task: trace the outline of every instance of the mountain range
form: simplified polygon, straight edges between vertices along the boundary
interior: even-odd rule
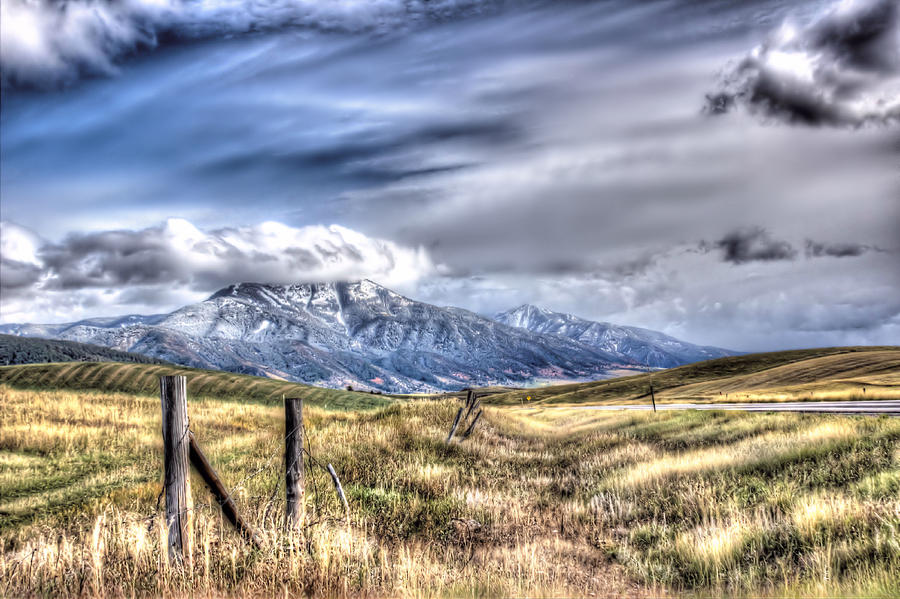
[[[535,333],[561,335],[593,348],[629,359],[644,366],[654,368],[669,368],[739,353],[715,347],[694,345],[653,330],[586,320],[570,314],[554,312],[526,304],[496,315],[494,320],[514,327],[523,328]]]
[[[415,301],[367,280],[350,283],[318,283],[281,286],[246,283],[229,286],[213,294],[207,300],[161,315],[98,318],[63,324],[0,324],[0,332],[24,336],[63,339],[129,351],[183,365],[272,377],[330,387],[348,386],[392,392],[430,392],[491,385],[533,385],[547,382],[600,379],[620,370],[676,365],[735,353],[725,350],[695,346],[652,331],[593,322],[524,305],[491,319],[460,308],[438,306]]]

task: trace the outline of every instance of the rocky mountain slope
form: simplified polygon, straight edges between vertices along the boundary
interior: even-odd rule
[[[395,392],[421,392],[457,389],[469,386],[534,384],[546,381],[599,379],[611,370],[637,365],[637,361],[559,335],[535,333],[498,322],[459,308],[445,308],[414,301],[369,281],[350,283],[307,284],[280,286],[245,283],[224,288],[206,300],[165,315],[94,319],[61,325],[2,325],[0,332],[77,341],[138,353],[183,365],[274,377],[332,387],[346,386]]]
[[[653,330],[586,320],[570,314],[554,312],[526,304],[496,315],[495,321],[543,335],[560,335],[601,351],[619,356],[621,360],[630,360],[652,368],[668,368],[710,359],[735,355],[739,353],[715,347],[694,345]]]

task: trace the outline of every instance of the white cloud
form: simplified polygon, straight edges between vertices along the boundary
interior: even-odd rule
[[[120,230],[69,236],[60,243],[49,243],[13,223],[3,223],[2,264],[2,308],[0,318],[4,322],[74,320],[85,316],[168,310],[202,298],[219,288],[237,282],[257,282],[273,284],[351,280],[372,278],[388,286],[406,288],[420,279],[440,271],[424,249],[405,247],[389,241],[369,237],[340,225],[295,227],[271,221],[251,226],[203,231],[184,219],[169,219],[163,224],[141,230]]]

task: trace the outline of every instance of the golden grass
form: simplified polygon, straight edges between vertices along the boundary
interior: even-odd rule
[[[392,402],[388,396],[359,392],[350,392],[339,389],[329,389],[275,379],[177,366],[110,362],[69,362],[0,366],[0,383],[19,389],[119,393],[156,397],[159,376],[179,374],[188,377],[188,393],[193,397],[206,397],[251,402],[278,404],[283,396],[304,398],[307,403],[327,408],[361,410],[382,407]]]
[[[192,482],[195,506],[194,561],[190,568],[170,566],[164,554],[165,532],[157,502],[162,474],[159,399],[142,395],[19,390],[0,385],[0,596],[306,595],[319,596],[659,596],[669,592],[717,595],[891,596],[900,591],[895,573],[900,566],[900,419],[695,412],[691,413],[587,413],[578,410],[488,408],[472,438],[446,446],[443,441],[458,405],[451,401],[410,401],[371,412],[333,412],[309,405],[304,411],[313,455],[336,466],[350,501],[349,524],[324,472],[308,462],[305,528],[295,532],[283,531],[282,407],[190,398],[191,427],[248,519],[266,540],[266,550],[253,550],[233,532],[197,479]]]
[[[489,396],[489,402],[510,405],[525,405],[529,403],[578,404],[588,403],[611,404],[633,402],[649,403],[649,389],[651,382],[655,388],[657,402],[710,401],[740,402],[858,400],[900,399],[900,347],[844,347],[753,354],[712,360],[656,372],[585,383],[555,385],[534,389],[510,391]],[[532,402],[525,402],[526,395],[532,397]]]
[[[733,468],[755,463],[767,462],[777,456],[792,452],[796,452],[825,443],[852,438],[858,433],[853,422],[848,420],[839,420],[820,423],[793,433],[772,433],[761,435],[724,447],[717,447],[696,451],[667,455],[661,458],[637,464],[624,472],[616,482],[624,486],[633,486],[650,482],[659,482],[667,478],[728,467]]]

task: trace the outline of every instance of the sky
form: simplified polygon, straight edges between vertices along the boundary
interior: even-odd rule
[[[277,284],[369,278],[415,299],[492,314],[526,302],[592,319],[661,330],[689,341],[747,351],[848,344],[900,344],[900,7],[897,0],[632,0],[566,1],[236,0],[230,1],[128,0],[120,2],[5,0],[0,6],[0,259],[0,322],[67,322],[93,316],[166,312],[207,297],[226,284],[249,281]]]

